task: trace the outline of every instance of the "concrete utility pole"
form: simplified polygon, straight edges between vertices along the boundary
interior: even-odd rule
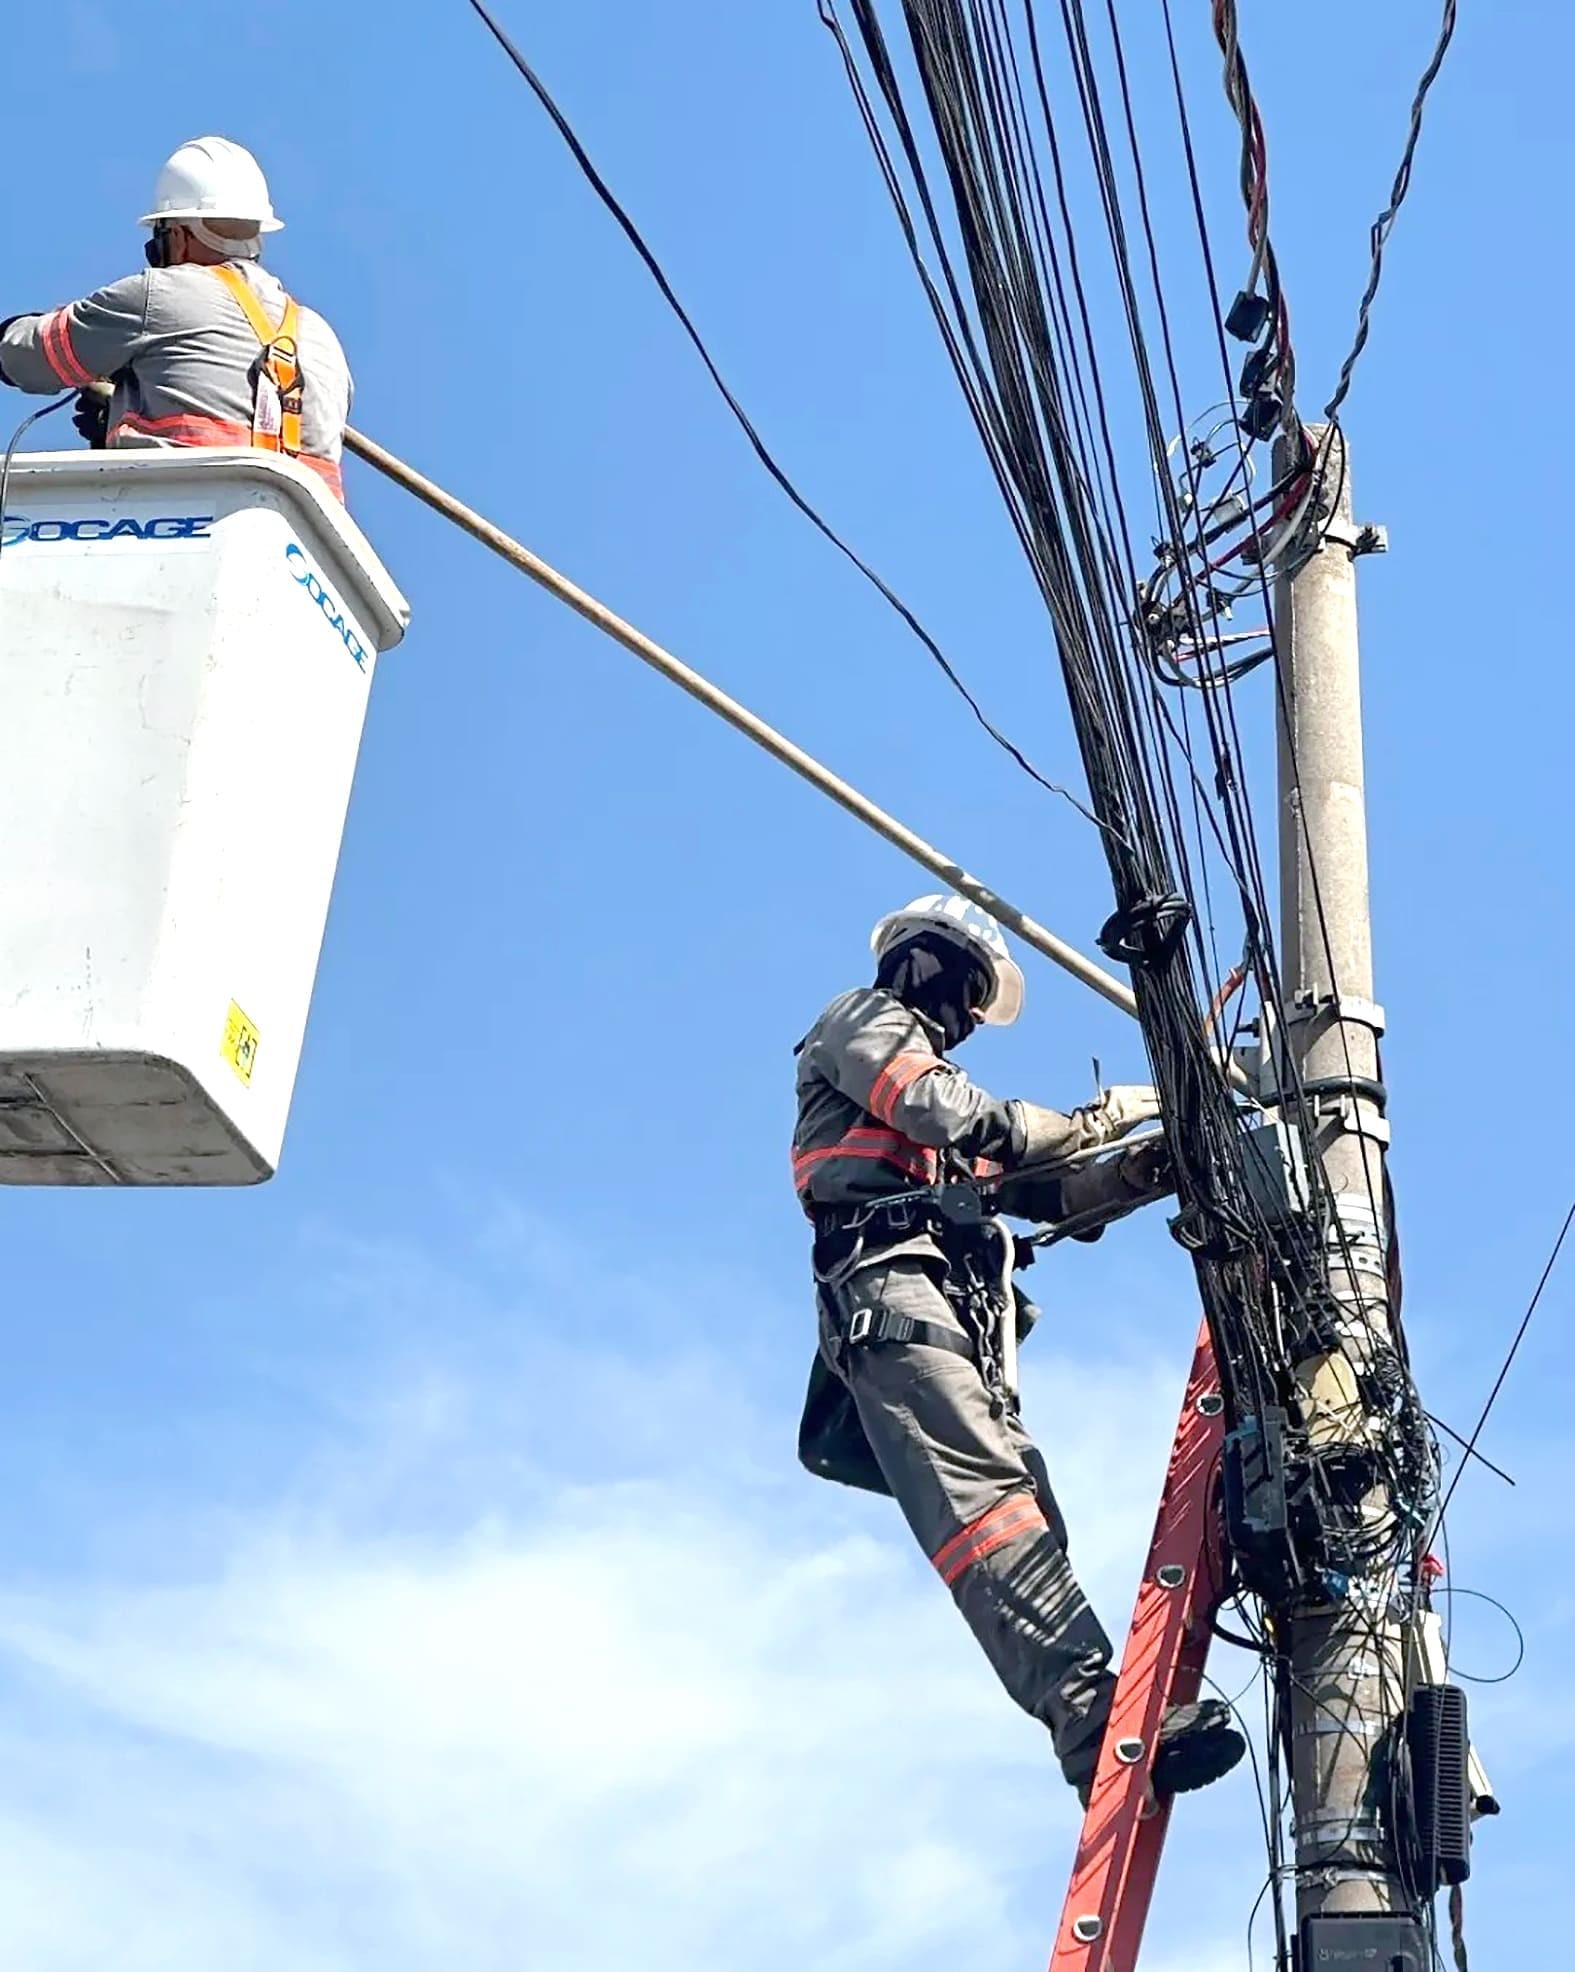
[[[1382,1011],[1374,1004],[1354,558],[1377,543],[1354,530],[1344,438],[1315,430],[1312,436],[1329,447],[1324,481],[1334,508],[1320,548],[1299,571],[1278,581],[1276,603],[1280,698],[1279,797],[1283,962],[1291,1031],[1283,1039],[1317,1113],[1316,1148],[1336,1214],[1325,1253],[1331,1350],[1298,1368],[1304,1415],[1314,1449],[1367,1447],[1375,1427],[1358,1388],[1363,1372],[1390,1355],[1383,1161],[1388,1135],[1377,1066]],[[1405,1910],[1377,1758],[1405,1701],[1402,1632],[1392,1619],[1394,1578],[1352,1575],[1348,1596],[1315,1583],[1291,1614],[1289,1642],[1294,1676],[1292,1767],[1299,1921],[1313,1915]],[[1388,1519],[1394,1505],[1382,1483],[1350,1512],[1371,1527]]]

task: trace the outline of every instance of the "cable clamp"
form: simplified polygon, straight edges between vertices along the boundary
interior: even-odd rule
[[[1344,1093],[1326,1093],[1314,1098],[1314,1112],[1320,1122],[1335,1121],[1343,1134],[1354,1134],[1386,1148],[1392,1141],[1392,1129],[1387,1117],[1373,1112],[1370,1098]]]
[[[1386,1030],[1386,1012],[1382,1005],[1371,1000],[1352,996],[1331,995],[1320,998],[1298,994],[1295,1003],[1285,1016],[1285,1027],[1327,1020],[1364,1026],[1380,1037]]]

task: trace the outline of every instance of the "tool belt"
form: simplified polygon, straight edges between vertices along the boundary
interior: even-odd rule
[[[880,1244],[928,1233],[945,1245],[963,1231],[977,1227],[996,1210],[992,1201],[972,1181],[954,1180],[880,1198],[814,1207],[811,1213],[818,1241],[835,1242],[840,1236],[857,1235]]]

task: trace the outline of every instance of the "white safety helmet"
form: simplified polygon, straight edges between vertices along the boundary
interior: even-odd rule
[[[871,949],[878,960],[907,937],[928,929],[947,936],[979,959],[987,969],[993,984],[980,1016],[986,1024],[1006,1026],[1016,1021],[1023,1005],[1025,984],[1021,970],[1011,956],[1004,934],[995,919],[973,902],[951,892],[924,896],[882,918],[871,933]]]
[[[157,181],[152,209],[141,217],[139,224],[153,227],[163,222],[183,223],[222,220],[251,224],[259,234],[281,230],[283,223],[274,213],[265,176],[253,155],[242,146],[223,137],[206,136],[184,142],[163,165]]]

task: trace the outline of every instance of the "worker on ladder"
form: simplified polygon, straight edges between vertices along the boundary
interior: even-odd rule
[[[208,136],[181,144],[160,172],[152,208],[139,222],[153,230],[145,249],[149,267],[65,307],[11,317],[0,326],[0,379],[35,394],[78,388],[77,428],[96,446],[254,446],[296,458],[342,499],[341,450],[353,386],[338,338],[323,317],[297,303],[260,263],[263,235],[280,230],[264,174],[249,151],[225,138]],[[109,398],[88,387],[112,382]]]
[[[1115,1087],[1071,1113],[990,1097],[946,1057],[981,1024],[1009,1025],[1019,1015],[1025,983],[993,918],[959,896],[930,895],[882,919],[872,935],[876,982],[835,998],[798,1046],[794,1187],[813,1224],[820,1340],[800,1432],[799,1457],[817,1475],[893,1495],[1011,1697],[1049,1729],[1062,1770],[1086,1804],[1114,1691],[1110,1642],[1073,1574],[1047,1467],[1018,1417],[1014,1350],[1035,1312],[1011,1277],[1029,1251],[1002,1224],[1001,1214],[1062,1223],[1086,1236],[1172,1186],[1162,1138],[1118,1150],[1128,1131],[1160,1113],[1152,1087]],[[1161,1727],[1151,1783],[1160,1796],[1197,1788],[1226,1774],[1246,1751],[1223,1703],[1174,1707]]]

